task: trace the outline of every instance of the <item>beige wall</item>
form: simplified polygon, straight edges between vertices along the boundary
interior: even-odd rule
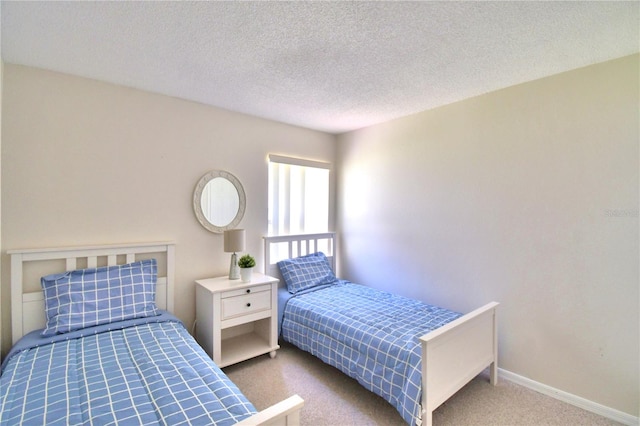
[[[0,59],[0,152],[1,154],[2,138],[2,112],[3,74],[4,63]],[[3,302],[2,293],[2,288],[0,285],[0,358],[2,355],[3,340],[2,327],[2,306]],[[0,236],[2,235],[1,228],[2,230],[1,213],[1,196],[0,199]],[[1,187],[1,155],[0,153],[0,189]],[[0,254],[2,251],[2,242],[0,237]],[[0,263],[0,275],[1,277],[2,267]]]
[[[176,314],[190,327],[195,317],[194,279],[227,274],[230,255],[223,252],[222,235],[208,232],[198,223],[191,206],[194,187],[202,175],[213,169],[227,170],[240,179],[247,195],[247,210],[240,226],[247,230],[247,250],[256,256],[258,267],[262,268],[262,237],[267,232],[267,154],[276,153],[334,162],[335,138],[331,135],[259,119],[169,97],[27,67],[5,64],[4,77],[2,147],[2,336],[4,349],[10,346],[9,268],[6,249],[86,244],[168,240],[176,242]]]
[[[1,153],[2,139],[2,111],[3,75],[4,63],[0,59],[0,153]],[[2,343],[2,321],[2,296],[1,285],[0,288],[0,357],[3,352],[2,351],[3,344]],[[1,196],[0,199],[0,236],[2,235],[1,228],[2,230],[1,221]],[[1,154],[0,155],[0,189],[1,187]],[[0,254],[2,251],[2,243],[0,238]],[[0,277],[2,271],[1,262],[0,264]],[[1,39],[0,44],[1,46]]]
[[[635,55],[517,86],[344,135],[338,139],[338,219],[342,240],[341,264],[344,277],[465,312],[492,300],[501,301],[499,354],[502,369],[638,417],[639,413],[639,272],[638,268],[639,146],[639,57]]]

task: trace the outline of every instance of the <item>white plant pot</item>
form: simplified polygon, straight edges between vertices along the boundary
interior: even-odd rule
[[[240,268],[240,277],[242,282],[251,282],[253,268]]]

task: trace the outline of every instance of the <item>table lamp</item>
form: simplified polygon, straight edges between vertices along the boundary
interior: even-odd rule
[[[237,261],[237,252],[240,252],[244,250],[245,240],[245,230],[243,229],[224,230],[224,252],[232,253],[229,272],[229,280],[240,279],[240,273]]]

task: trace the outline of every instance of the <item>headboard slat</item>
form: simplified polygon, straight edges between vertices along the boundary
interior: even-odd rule
[[[69,271],[77,269],[77,259],[75,258],[67,258],[66,261],[66,270]]]

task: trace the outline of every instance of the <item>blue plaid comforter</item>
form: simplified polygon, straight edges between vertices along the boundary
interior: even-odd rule
[[[110,330],[77,338],[64,338],[20,351],[7,360],[0,378],[0,425],[29,425],[135,424],[154,425],[159,424],[178,425],[182,424],[221,425],[234,424],[257,411],[221,370],[217,367],[177,320],[160,321],[154,316],[151,322],[137,321],[137,325],[116,329],[111,325]]]
[[[393,405],[408,424],[415,424],[420,415],[421,393],[421,346],[419,337],[461,316],[461,314],[371,288],[343,281],[337,284],[291,297],[285,305],[282,323],[282,335],[283,339],[310,353],[355,379],[364,387],[382,397]]]

